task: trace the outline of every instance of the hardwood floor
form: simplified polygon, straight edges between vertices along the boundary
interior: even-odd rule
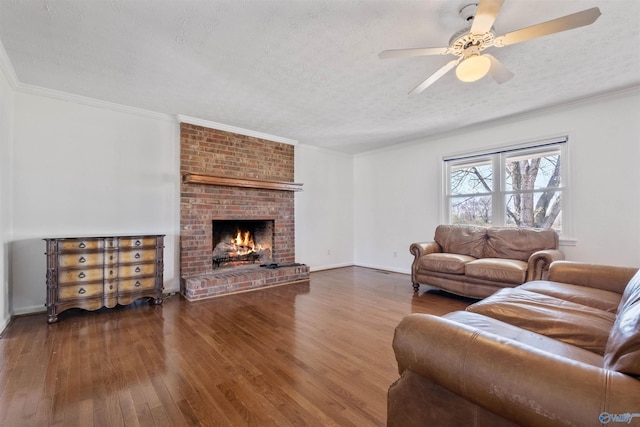
[[[413,294],[409,276],[355,267],[311,273],[311,284],[295,284],[190,303],[176,295],[167,299],[161,307],[141,302],[111,310],[92,312],[71,310],[62,314],[59,323],[48,325],[45,314],[16,318],[0,337],[0,426],[175,426],[192,425],[215,426],[381,426],[386,424],[386,395],[388,386],[399,377],[391,345],[394,328],[405,315],[414,312],[441,314],[464,308],[472,301],[435,291]]]

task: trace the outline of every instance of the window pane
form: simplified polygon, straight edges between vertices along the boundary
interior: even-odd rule
[[[506,225],[510,226],[543,228],[553,228],[561,232],[561,199],[562,191],[558,190],[556,191],[548,191],[512,194],[506,196]]]
[[[491,215],[492,211],[491,200],[491,196],[473,196],[471,197],[452,197],[450,200],[451,224],[466,224],[487,225],[491,224]]]
[[[560,164],[560,154],[559,150],[555,150],[542,153],[531,154],[524,156],[510,156],[505,159],[505,191],[534,190],[548,188],[555,188],[560,187],[561,183]]]
[[[471,164],[455,165],[451,167],[450,178],[450,194],[455,195],[470,194],[489,193],[493,190],[492,177],[492,169],[491,160]]]

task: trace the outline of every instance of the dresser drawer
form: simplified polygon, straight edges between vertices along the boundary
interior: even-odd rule
[[[60,255],[58,258],[58,267],[84,267],[103,266],[103,253],[81,253],[79,254],[74,254]]]
[[[108,281],[109,280],[114,280],[118,278],[118,269],[113,267],[105,266],[104,271],[104,279]]]
[[[106,280],[104,284],[104,293],[105,295],[110,294],[114,294],[117,292],[118,288],[118,284],[117,280]]]
[[[136,277],[143,276],[154,275],[156,270],[154,263],[143,264],[122,266],[119,267],[119,274],[118,272],[120,278]]]
[[[146,261],[154,261],[156,257],[156,253],[155,249],[150,249],[142,250],[144,249],[136,250],[135,249],[129,250],[122,249],[119,253],[119,263],[145,262]]]
[[[61,270],[58,275],[58,284],[62,285],[66,284],[77,283],[83,283],[97,281],[101,281],[103,277],[103,268],[87,268],[84,269]]]
[[[120,248],[135,248],[150,247],[155,247],[156,243],[156,238],[152,237],[141,237],[137,238],[119,238],[119,244]]]
[[[155,277],[147,277],[149,278],[131,279],[125,279],[119,281],[119,292],[131,292],[145,290],[154,289],[155,285]]]
[[[95,250],[103,248],[103,240],[99,239],[72,239],[70,240],[63,240],[58,243],[60,251],[66,252],[70,251],[87,250]]]
[[[103,295],[103,283],[98,284],[87,284],[64,286],[60,286],[58,289],[58,300],[80,299],[93,297]]]

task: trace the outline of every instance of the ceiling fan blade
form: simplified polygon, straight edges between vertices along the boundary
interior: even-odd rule
[[[494,42],[494,46],[506,46],[551,34],[585,26],[591,24],[597,20],[601,13],[598,7],[589,9],[535,25],[511,32],[496,38]]]
[[[416,48],[402,49],[386,50],[382,52],[378,55],[380,59],[396,58],[401,57],[423,56],[426,55],[437,55],[444,54],[448,53],[448,48],[444,47],[442,48]]]
[[[497,16],[505,0],[481,0],[479,3],[471,26],[470,33],[475,34],[483,34],[490,31]]]
[[[449,71],[455,67],[461,60],[461,58],[458,58],[449,62],[413,89],[409,94],[418,94],[425,90],[429,86],[435,82]]]
[[[514,77],[514,74],[509,70],[497,59],[493,56],[489,54],[483,54],[490,59],[491,63],[490,73],[494,80],[499,84],[505,83],[509,80]]]

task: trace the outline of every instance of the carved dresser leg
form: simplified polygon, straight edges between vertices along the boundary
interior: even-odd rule
[[[418,283],[413,283],[413,285],[414,293],[418,293],[419,291],[420,284]]]

